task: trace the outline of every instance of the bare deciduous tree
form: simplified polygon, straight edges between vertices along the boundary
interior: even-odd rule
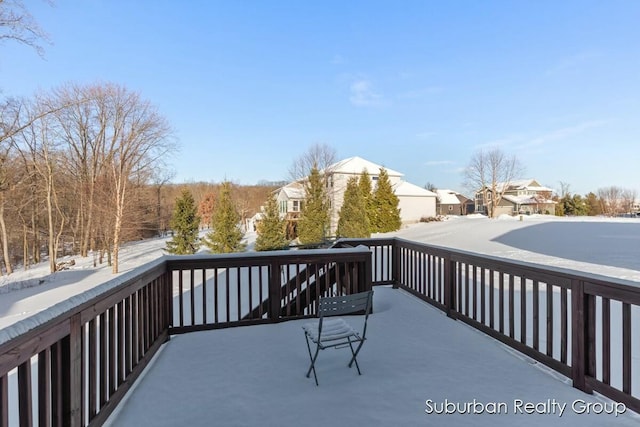
[[[20,43],[35,49],[38,54],[42,56],[44,52],[42,42],[49,42],[48,35],[44,32],[31,14],[24,6],[22,1],[18,0],[0,0],[0,42],[9,40]]]
[[[597,189],[598,198],[601,205],[601,209],[603,214],[609,216],[614,216],[619,212],[621,208],[622,192],[623,192],[622,188],[615,186],[610,186]]]
[[[476,152],[472,157],[467,167],[464,172],[464,185],[472,191],[481,193],[483,205],[492,219],[496,213],[496,209],[509,185],[513,181],[523,172],[523,167],[515,155],[508,155],[498,148],[494,148],[487,151],[481,150]]]
[[[295,181],[307,177],[315,166],[318,170],[327,172],[326,169],[337,161],[337,154],[334,148],[324,143],[315,143],[304,153],[295,159],[289,169],[290,178]]]
[[[629,213],[629,214],[633,212],[633,207],[637,198],[637,191],[634,189],[623,189],[621,196],[622,209],[625,213]]]
[[[115,85],[104,85],[103,99],[110,113],[105,135],[109,149],[107,160],[110,170],[109,174],[113,188],[114,202],[113,256],[112,271],[116,274],[119,270],[119,247],[121,243],[122,226],[129,187],[138,175],[146,173],[153,167],[161,166],[163,157],[175,148],[169,138],[171,130],[167,122],[148,101],[142,99],[139,94],[129,91],[123,87]]]

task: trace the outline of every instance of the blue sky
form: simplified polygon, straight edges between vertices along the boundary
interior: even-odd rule
[[[526,167],[525,175],[559,190],[559,180],[570,184],[571,191],[583,194],[608,185],[640,189],[640,1],[413,1],[391,2],[363,1],[176,1],[57,0],[53,7],[43,1],[29,1],[28,8],[52,39],[43,59],[28,48],[7,42],[0,47],[0,87],[5,95],[29,95],[40,89],[47,90],[70,81],[84,83],[112,80],[140,93],[159,108],[173,126],[181,148],[172,162],[178,182],[231,180],[244,184],[287,178],[289,165],[313,143],[324,143],[336,148],[340,159],[357,155],[404,173],[407,180],[421,186],[430,181],[438,187],[463,190],[461,171],[477,149],[497,146],[518,157]]]

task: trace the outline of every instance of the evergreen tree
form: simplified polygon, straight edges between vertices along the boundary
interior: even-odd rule
[[[599,202],[597,195],[592,192],[589,192],[584,199],[586,207],[586,215],[593,216],[602,215],[601,205]]]
[[[370,238],[370,226],[366,210],[366,204],[358,182],[358,178],[352,176],[348,181],[342,206],[339,213],[339,219],[337,229],[337,237],[364,238]]]
[[[278,207],[275,195],[273,192],[267,200],[262,219],[258,225],[257,230],[258,234],[255,245],[255,251],[264,251],[282,249],[289,245],[286,237],[285,228],[286,224],[284,220],[280,218]]]
[[[329,205],[326,195],[324,181],[321,176],[319,171],[315,165],[312,169],[305,187],[305,202],[302,208],[297,230],[299,239],[302,244],[319,243],[325,239],[329,223]]]
[[[384,168],[380,168],[380,171],[377,186],[373,193],[373,203],[375,210],[375,214],[373,231],[378,232],[389,232],[398,230],[401,226],[400,210],[398,207],[399,201],[398,197],[394,194],[388,174]]]
[[[369,233],[371,233],[375,216],[375,209],[373,203],[373,199],[371,181],[370,177],[366,169],[363,169],[358,182],[360,192],[364,200],[365,206],[365,210],[369,226]]]
[[[203,242],[212,253],[224,253],[239,252],[244,250],[245,246],[242,242],[244,235],[240,227],[240,216],[231,198],[231,183],[227,181],[222,183],[217,204],[212,216],[212,230],[204,237]]]
[[[174,233],[172,239],[167,242],[166,250],[170,253],[180,255],[193,254],[199,249],[199,244],[198,231],[200,220],[197,214],[197,209],[195,201],[190,191],[184,188],[180,197],[176,199],[174,211],[170,222],[170,226]]]

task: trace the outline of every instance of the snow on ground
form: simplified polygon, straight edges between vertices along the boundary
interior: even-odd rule
[[[323,352],[319,360],[319,388],[303,376],[309,360],[299,322],[294,322],[188,334],[174,337],[162,350],[113,425],[211,425],[214,419],[216,425],[350,425],[357,422],[372,425],[539,425],[639,425],[637,416],[578,414],[570,406],[577,401],[598,402],[596,397],[585,395],[566,384],[565,379],[538,369],[535,364],[488,337],[446,317],[440,312],[401,291],[382,287],[375,291],[375,312],[370,321],[370,337],[361,355],[363,376],[355,376],[344,367],[340,352]],[[450,217],[446,221],[416,224],[391,234],[402,238],[505,258],[555,266],[637,281],[640,287],[640,219],[560,218],[539,216],[505,217],[494,220],[475,215],[466,217]],[[93,267],[93,259],[75,258],[76,264],[72,269],[49,275],[45,264],[4,278],[0,284],[0,328],[4,328],[114,278],[108,266]],[[505,415],[425,415],[427,398],[439,405],[445,401],[456,402],[505,403],[509,412]],[[163,255],[166,239],[153,239],[126,245],[121,250],[121,275]],[[547,402],[550,398],[569,405],[564,414],[530,415],[512,413],[517,399],[530,403]],[[37,286],[13,290],[20,282]],[[256,236],[248,235],[249,244]]]
[[[470,215],[465,217],[447,217],[445,221],[415,224],[390,234],[407,239],[510,259],[560,267],[640,282],[640,219],[579,217],[569,218],[536,215],[519,217],[503,216],[492,221],[481,215]],[[111,272],[111,268],[105,264],[93,268],[93,257],[84,258],[74,257],[76,265],[68,270],[50,274],[46,263],[0,278],[0,329],[39,312],[74,295],[81,293],[115,277]],[[121,249],[120,268],[122,274],[165,254],[166,237],[125,244]],[[246,235],[248,250],[252,250],[256,235],[251,232]]]
[[[593,410],[622,411],[623,407],[581,392],[567,384],[567,379],[549,371],[476,330],[448,318],[440,311],[400,290],[382,286],[374,290],[374,312],[369,319],[366,342],[358,357],[362,375],[347,367],[350,356],[349,348],[321,351],[316,364],[319,386],[305,376],[309,359],[301,326],[306,320],[194,333],[175,336],[164,347],[110,421],[112,426],[173,426],[177,425],[264,426],[427,426],[516,426],[562,425],[567,426],[637,426],[640,416],[627,411],[623,414],[594,414]],[[439,414],[446,402],[459,413]],[[525,413],[526,404],[532,405],[533,413]],[[359,325],[354,318],[348,318],[350,324]],[[588,406],[591,413],[582,413]],[[502,412],[490,414],[495,408]]]
[[[509,259],[565,268],[640,282],[640,219],[592,217],[557,217],[540,215],[522,216],[522,221],[517,217],[505,216],[492,220],[480,215],[472,215],[465,217],[447,217],[445,221],[414,224],[393,233],[376,235],[381,236],[393,235],[411,240]]]
[[[111,271],[111,267],[104,263],[94,267],[94,256],[84,258],[77,256],[60,259],[62,261],[73,259],[76,264],[68,269],[51,274],[47,262],[39,264],[25,271],[17,271],[9,276],[0,277],[0,330],[21,320],[25,319],[69,298],[129,272],[141,265],[159,258],[167,253],[165,249],[168,238],[157,238],[136,242],[131,242],[122,246],[120,250],[119,268],[120,272],[115,276]],[[255,241],[256,233],[251,232],[246,234],[245,239],[248,249],[252,249]]]

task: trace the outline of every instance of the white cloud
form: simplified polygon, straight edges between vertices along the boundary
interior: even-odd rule
[[[366,79],[359,79],[351,83],[350,88],[350,102],[354,105],[360,107],[367,107],[378,106],[382,104],[382,95],[375,92],[370,81]]]
[[[592,120],[575,125],[554,130],[539,136],[522,145],[520,148],[531,147],[543,145],[548,143],[566,139],[590,129],[600,127],[610,122],[609,120]]]

